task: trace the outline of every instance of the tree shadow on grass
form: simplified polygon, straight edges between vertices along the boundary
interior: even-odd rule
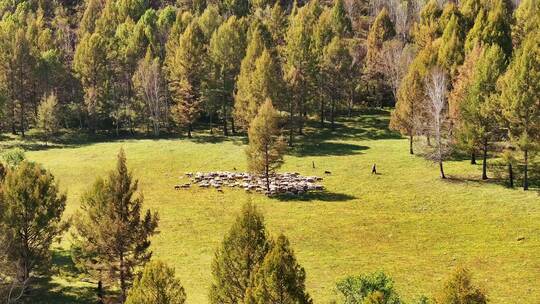
[[[369,149],[369,147],[360,145],[346,143],[330,142],[308,142],[310,143],[305,143],[296,147],[291,150],[291,154],[297,156],[322,156],[331,155],[338,156],[355,154],[359,154],[363,151]]]
[[[60,277],[69,283],[64,285],[54,281],[52,277],[41,277],[36,279],[35,284],[29,296],[25,299],[24,303],[46,304],[53,303],[57,304],[80,303],[96,303],[96,286],[87,282],[83,282],[78,271],[75,266],[71,258],[69,251],[60,249],[54,249],[52,255],[52,263],[51,274],[57,277]]]
[[[272,197],[280,201],[313,201],[336,202],[343,202],[352,200],[357,198],[351,195],[326,191],[321,191],[319,192],[308,192],[302,195],[286,195],[288,194],[279,195]]]

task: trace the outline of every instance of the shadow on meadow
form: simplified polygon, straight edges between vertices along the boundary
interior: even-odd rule
[[[73,263],[69,251],[55,248],[52,254],[52,262],[51,275],[58,277],[62,277],[62,279],[67,280],[69,284],[61,284],[55,281],[50,277],[46,277],[38,278],[34,287],[31,291],[29,296],[24,299],[23,303],[41,304],[48,304],[53,303],[57,304],[80,303],[96,303],[96,288],[95,284],[86,283],[82,281],[80,274]]]
[[[315,201],[313,200],[328,202],[343,202],[352,200],[357,198],[351,195],[326,191],[319,192],[308,192],[302,195],[279,195],[272,197],[280,201]]]

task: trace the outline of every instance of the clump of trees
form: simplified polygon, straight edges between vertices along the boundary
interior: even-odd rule
[[[530,27],[538,22],[538,14],[529,16],[529,20],[524,20],[524,11],[531,3],[523,2],[514,12],[507,1],[465,1],[458,6],[449,2],[441,6],[435,1],[428,2],[421,10],[419,20],[411,27],[412,39],[409,43],[416,52],[396,90],[396,106],[389,126],[410,138],[409,152],[413,154],[414,137],[425,138],[430,156],[439,163],[441,177],[445,178],[442,162],[443,158],[453,152],[464,152],[471,155],[471,163],[476,164],[476,155],[480,150],[482,154],[482,179],[488,179],[488,158],[490,153],[504,155],[507,160],[520,164],[524,190],[529,188],[529,175],[530,151],[537,151],[540,143],[538,132],[530,132],[539,128],[538,101],[539,90],[537,85],[538,65],[534,61],[538,56],[532,55],[525,59],[523,53],[534,54],[539,52],[537,32],[530,31]],[[373,37],[384,37],[386,33],[391,34],[391,26],[381,26],[389,22],[382,11],[371,31]],[[521,157],[508,157],[509,151],[522,151]],[[508,175],[513,186],[514,168],[508,163],[510,169]],[[511,147],[501,153],[500,145]],[[375,53],[384,55],[383,50]],[[389,77],[390,84],[395,82]],[[371,58],[374,52],[368,52]],[[522,82],[516,81],[521,76]],[[375,45],[371,49],[378,50]],[[435,145],[431,144],[434,137]]]
[[[224,239],[221,246],[216,252],[212,265],[213,282],[210,288],[209,301],[215,303],[312,303],[310,296],[305,290],[305,271],[298,263],[287,237],[282,234],[275,241],[270,238],[266,230],[263,217],[253,204],[248,203],[243,206],[240,214]]]

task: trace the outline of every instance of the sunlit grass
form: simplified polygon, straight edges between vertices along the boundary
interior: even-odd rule
[[[256,202],[265,216],[268,230],[275,235],[283,231],[290,239],[300,262],[307,271],[307,289],[317,303],[327,303],[336,298],[334,288],[336,281],[348,275],[383,270],[395,279],[398,291],[408,300],[423,294],[432,295],[455,266],[461,264],[471,269],[477,282],[486,289],[492,303],[538,303],[540,298],[540,199],[538,192],[509,189],[498,183],[476,181],[482,165],[472,166],[465,160],[446,162],[446,170],[451,179],[444,181],[439,179],[436,165],[417,157],[408,155],[408,143],[386,129],[388,116],[366,116],[350,121],[334,132],[326,131],[299,142],[286,158],[282,171],[295,171],[303,174],[324,176],[324,171],[331,171],[324,181],[327,192],[296,200],[277,200],[235,189],[226,189],[223,194],[211,189],[174,190],[174,185],[183,182],[178,178],[188,171],[245,170],[244,140],[239,137],[228,139],[203,136],[195,139],[129,140],[87,144],[41,150],[37,147],[26,155],[31,159],[42,163],[52,171],[68,194],[67,216],[79,208],[79,198],[95,179],[113,168],[118,150],[123,147],[127,154],[129,166],[140,181],[140,188],[145,198],[145,206],[160,212],[160,234],[153,239],[152,248],[155,257],[174,265],[187,293],[189,303],[206,303],[211,276],[210,265],[214,252],[243,204],[249,200]],[[77,279],[61,275],[53,279],[57,284],[53,298],[60,302],[62,290],[77,295],[74,289],[89,286]],[[372,163],[376,164],[380,175],[371,175]],[[61,246],[68,247],[67,239]]]

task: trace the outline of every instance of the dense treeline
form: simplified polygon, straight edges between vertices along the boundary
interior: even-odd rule
[[[539,145],[539,40],[537,30],[540,17],[539,0],[524,0],[521,4],[500,0],[465,0],[460,2],[379,0],[369,2],[348,0],[274,1],[239,0],[235,1],[201,0],[193,1],[123,0],[51,1],[0,1],[0,78],[2,129],[23,135],[29,128],[38,127],[48,142],[62,128],[114,134],[144,132],[159,136],[161,132],[185,131],[190,138],[194,128],[202,125],[220,128],[224,135],[247,132],[261,105],[269,99],[281,117],[279,124],[287,130],[288,144],[293,145],[295,135],[302,134],[306,119],[316,118],[334,128],[336,116],[351,113],[357,105],[373,106],[396,105],[390,126],[409,137],[411,155],[416,137],[427,139],[428,156],[437,162],[444,178],[443,160],[455,150],[470,154],[474,163],[478,152],[483,156],[483,179],[487,179],[487,153],[499,152],[507,161],[511,185],[516,167],[522,172],[524,188],[528,188],[528,166]]]

